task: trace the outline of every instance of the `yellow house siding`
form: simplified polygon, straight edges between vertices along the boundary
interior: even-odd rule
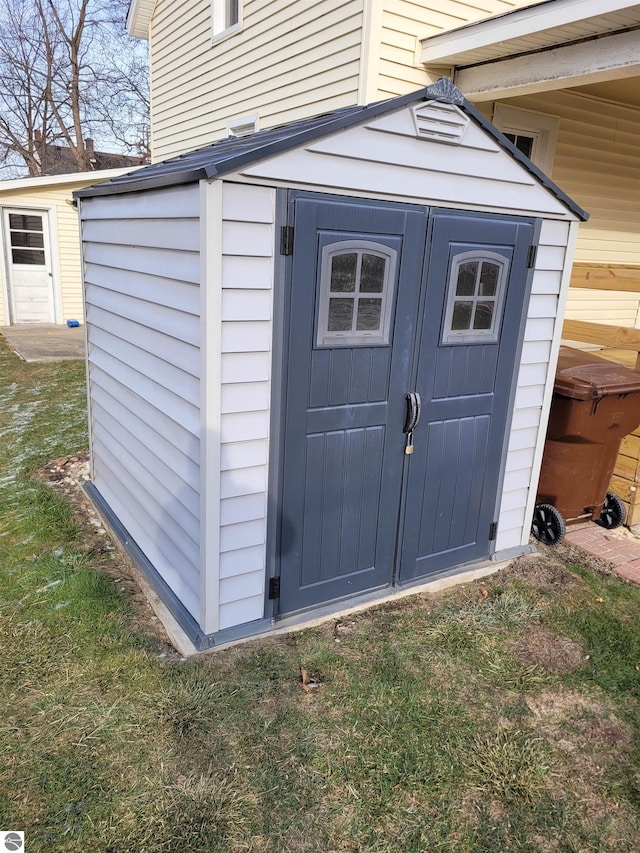
[[[67,203],[71,198],[74,190],[87,185],[87,181],[67,185],[60,188],[50,187],[36,191],[32,189],[21,191],[0,192],[0,207],[39,209],[49,213],[49,224],[52,249],[52,264],[54,279],[58,284],[61,301],[62,315],[61,320],[74,319],[82,320],[83,312],[78,218],[76,208]],[[6,293],[6,267],[3,262],[0,274],[3,289]],[[0,324],[7,323],[9,318],[5,317],[2,302],[0,302]]]
[[[152,100],[153,160],[160,160],[209,143],[226,135],[227,121],[258,115],[260,128],[265,128],[357,103],[362,35],[363,0],[321,0],[312,4],[305,0],[284,1],[246,0],[243,4],[243,26],[241,31],[215,42],[211,41],[211,0],[190,0],[181,4],[160,0],[153,18],[150,35],[153,94]]]
[[[566,90],[502,101],[506,105],[559,117],[559,129],[552,178],[572,198],[590,213],[590,219],[579,227],[575,262],[640,266],[640,166],[637,141],[640,136],[640,113],[632,108]],[[566,318],[606,322],[626,326],[635,326],[638,320],[640,306],[638,298],[632,294],[610,291],[570,289]],[[491,105],[482,104],[482,109],[491,117]]]
[[[379,97],[389,97],[405,94],[432,82],[435,75],[430,75],[418,60],[417,40],[437,34],[489,16],[508,12],[515,8],[532,4],[532,0],[480,0],[469,2],[454,0],[443,0],[439,3],[432,0],[383,0],[382,29],[378,87]]]

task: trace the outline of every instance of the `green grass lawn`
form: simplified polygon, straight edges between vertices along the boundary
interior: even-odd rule
[[[84,369],[82,363],[23,364],[0,341],[0,719],[0,829],[25,829],[28,851],[223,853],[227,851],[416,851],[637,851],[640,847],[640,589],[596,570],[567,548],[522,561],[482,582],[436,596],[418,596],[301,633],[254,642],[187,661],[169,653],[125,577],[114,570],[114,556],[96,548],[82,517],[51,488],[31,476],[46,462],[86,447]],[[301,666],[320,684],[307,692],[300,687]]]

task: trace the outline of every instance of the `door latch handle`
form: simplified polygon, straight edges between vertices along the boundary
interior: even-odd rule
[[[421,400],[420,395],[416,392],[410,392],[405,395],[405,397],[407,404],[407,410],[406,419],[403,431],[406,434],[412,433],[416,428],[419,422],[421,413]]]

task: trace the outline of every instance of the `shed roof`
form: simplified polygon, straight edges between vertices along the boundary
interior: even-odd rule
[[[273,156],[412,104],[430,100],[455,104],[495,139],[497,143],[539,180],[541,184],[581,220],[588,220],[588,214],[581,208],[523,154],[489,121],[467,100],[448,78],[441,78],[437,83],[413,93],[364,106],[349,107],[311,118],[297,121],[241,137],[230,137],[187,153],[74,192],[75,199],[137,192],[213,179]]]

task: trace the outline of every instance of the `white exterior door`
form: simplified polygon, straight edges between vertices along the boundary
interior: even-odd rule
[[[10,315],[12,323],[55,323],[53,282],[47,213],[40,211],[17,209],[4,209],[3,214],[4,238],[6,250],[9,296]]]

